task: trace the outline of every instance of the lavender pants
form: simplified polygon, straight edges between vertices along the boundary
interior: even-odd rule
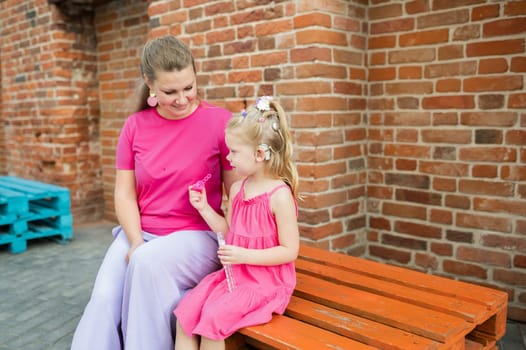
[[[206,231],[179,231],[166,236],[156,236],[146,233],[142,233],[146,243],[142,245],[133,253],[129,265],[124,261],[129,248],[129,242],[119,225],[112,231],[115,237],[106,254],[98,273],[91,296],[75,332],[72,343],[71,350],[121,350],[172,350],[174,345],[175,325],[173,310],[183,295],[197,284],[204,276],[220,267],[217,257],[217,243],[215,233]]]

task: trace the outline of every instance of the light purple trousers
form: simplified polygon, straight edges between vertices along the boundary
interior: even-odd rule
[[[124,261],[129,248],[129,242],[119,225],[113,231],[115,238],[109,248],[98,272],[90,300],[86,307],[75,332],[72,343],[71,350],[172,350],[174,345],[175,325],[174,309],[183,295],[197,284],[204,276],[220,267],[217,255],[217,245],[216,236],[213,232],[201,231],[179,231],[166,236],[155,236],[144,232],[143,237],[146,242],[133,253],[129,265]]]

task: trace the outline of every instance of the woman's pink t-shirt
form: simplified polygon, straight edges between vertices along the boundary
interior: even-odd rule
[[[226,159],[228,152],[225,142],[225,126],[232,114],[227,110],[202,101],[196,111],[184,119],[170,120],[160,116],[154,107],[135,113],[128,117],[121,132],[117,146],[116,169],[135,170],[137,196],[143,230],[158,235],[165,235],[178,230],[209,230],[208,226],[196,210],[189,202],[188,186],[204,178],[208,174],[212,175],[205,185],[209,203],[217,212],[221,212],[222,194],[222,170],[231,170],[230,164]]]

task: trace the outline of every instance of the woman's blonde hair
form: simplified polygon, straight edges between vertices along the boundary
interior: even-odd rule
[[[145,45],[142,52],[140,65],[141,77],[145,77],[151,82],[155,81],[159,72],[171,72],[175,70],[180,71],[191,65],[196,74],[195,60],[190,50],[186,44],[171,34],[148,41]],[[135,112],[148,108],[147,99],[149,95],[149,89],[143,80],[138,88],[136,106],[132,109]]]
[[[255,148],[261,148],[266,152],[267,168],[269,174],[284,181],[290,188],[295,198],[298,198],[298,176],[296,168],[293,161],[293,147],[286,114],[281,105],[270,97],[265,96],[257,99],[256,104],[248,108],[239,115],[231,118],[226,128],[226,132],[234,132],[241,137],[248,143],[253,144]]]

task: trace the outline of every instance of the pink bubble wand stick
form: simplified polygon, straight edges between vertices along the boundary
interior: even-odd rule
[[[234,278],[232,272],[232,266],[229,264],[223,264],[227,281],[227,285],[229,292],[233,292],[235,285]],[[217,232],[217,237],[218,243],[220,247],[225,245],[226,243],[224,237],[221,232]]]

